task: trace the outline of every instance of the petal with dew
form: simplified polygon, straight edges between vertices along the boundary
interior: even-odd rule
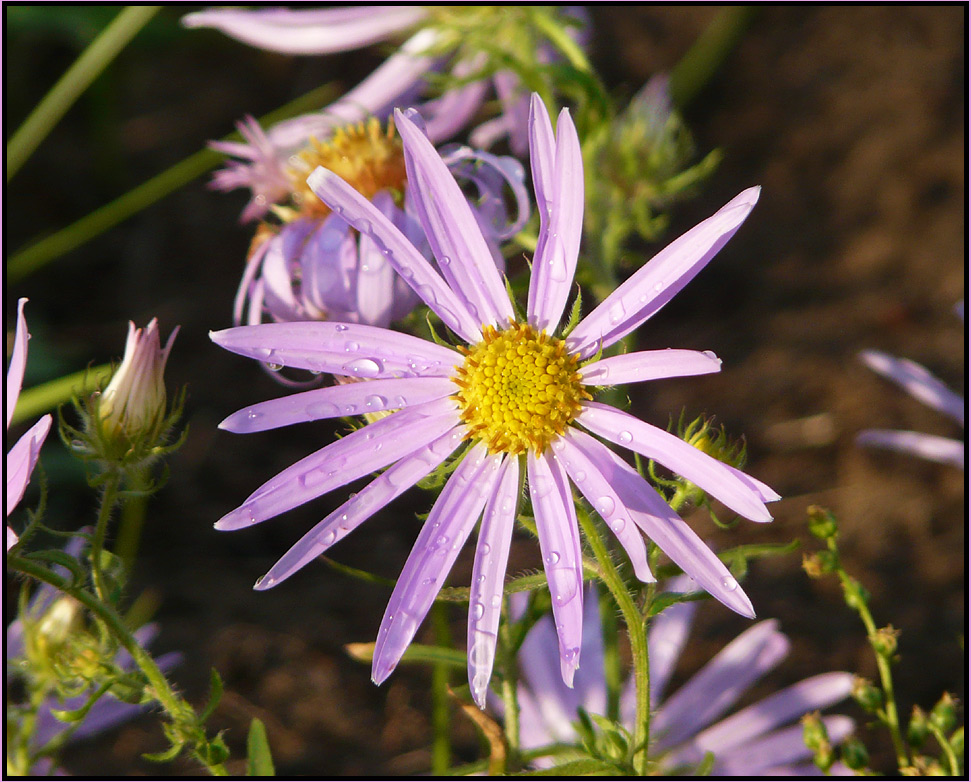
[[[953,391],[924,367],[910,360],[897,358],[875,350],[865,350],[860,353],[860,359],[872,370],[897,384],[915,398],[936,410],[950,417],[961,425],[965,426],[965,400]]]
[[[575,440],[607,482],[615,491],[633,520],[665,553],[675,563],[702,588],[731,609],[747,617],[754,617],[752,604],[728,569],[681,518],[667,504],[654,488],[631,467],[604,445],[591,439],[588,445]]]
[[[447,326],[469,343],[475,343],[483,338],[478,324],[465,305],[402,232],[371,203],[337,175],[319,166],[308,178],[308,185],[321,200],[360,232],[373,240],[395,269]]]
[[[232,38],[261,49],[283,53],[301,55],[323,54],[348,51],[364,47],[385,39],[420,22],[428,14],[424,8],[411,6],[363,6],[346,8],[299,10],[294,11],[283,8],[247,11],[231,9],[216,9],[191,13],[182,18],[183,25],[190,28],[215,28]]]
[[[308,421],[402,409],[442,398],[455,393],[456,387],[450,379],[434,377],[372,380],[348,383],[296,393],[252,405],[231,415],[219,424],[219,428],[236,433],[257,432]]]
[[[900,452],[912,454],[933,461],[964,468],[966,445],[960,441],[918,432],[890,430],[865,430],[857,435],[856,442],[861,445],[878,447]]]
[[[741,515],[754,521],[769,522],[772,518],[755,487],[743,481],[724,464],[677,437],[615,408],[600,403],[586,402],[576,421],[593,433],[654,460],[696,485]]]
[[[576,131],[567,109],[563,109],[558,116],[551,188],[545,195],[549,208],[548,222],[541,230],[532,266],[527,307],[528,321],[537,328],[552,333],[558,325],[571,290],[576,269],[583,223],[583,209],[584,187],[582,154]]]
[[[758,200],[760,188],[754,187],[744,191],[713,215],[685,233],[662,250],[615,290],[596,308],[578,324],[567,340],[567,346],[572,351],[588,357],[613,344],[635,329],[664,306],[703,268],[737,231]]]
[[[681,688],[665,700],[652,722],[652,732],[659,736],[659,749],[675,746],[708,725],[731,707],[748,688],[776,666],[788,653],[789,641],[778,629],[776,620],[766,620],[755,625],[741,634],[725,647]]]
[[[403,112],[395,110],[395,123],[403,142],[410,201],[421,223],[443,275],[450,286],[464,297],[469,311],[482,324],[503,326],[515,315],[490,251],[467,200],[443,161],[428,139]]]
[[[362,323],[387,328],[394,316],[395,273],[393,268],[370,237],[361,235],[358,241],[358,263],[356,271],[356,310],[359,314]],[[392,198],[385,190],[372,198],[373,203],[394,222],[395,205]]]
[[[545,233],[544,229],[550,221],[553,193],[553,176],[556,144],[550,118],[542,99],[537,93],[533,93],[530,100],[528,124],[529,156],[533,184],[541,226],[540,237]]]
[[[279,584],[345,537],[441,464],[455,449],[463,439],[461,427],[456,427],[426,446],[398,461],[359,492],[355,494],[315,526],[285,553],[264,576],[259,579],[254,587],[258,590],[266,590]]]
[[[49,413],[36,422],[17,442],[6,455],[5,486],[5,493],[6,516],[9,516],[19,503],[25,492],[33,470],[39,457],[39,453],[52,424],[52,417]]]
[[[210,333],[210,338],[218,345],[237,354],[269,363],[357,378],[446,377],[463,359],[458,352],[426,340],[402,333],[367,325],[332,322],[304,322],[270,323],[232,328]]]
[[[574,503],[566,474],[558,461],[544,454],[538,456],[530,450],[527,460],[527,469],[529,488],[546,576],[550,591],[559,644],[561,676],[568,687],[572,686],[581,651],[583,604],[582,571],[579,532]]]
[[[719,372],[722,363],[714,353],[675,349],[666,349],[630,353],[611,357],[588,364],[580,368],[579,373],[585,385],[608,386],[675,377],[691,376]]]
[[[453,400],[442,399],[402,410],[368,425],[298,461],[262,485],[239,506],[216,522],[215,527],[221,530],[241,529],[271,518],[383,467],[426,446],[459,423]]]
[[[459,552],[479,517],[487,500],[495,489],[502,460],[502,454],[489,455],[484,444],[478,443],[465,457],[449,479],[435,503],[402,570],[385,612],[375,647],[372,668],[372,679],[377,684],[382,683],[391,673],[414,636],[445,580]]]
[[[6,427],[9,428],[22,385],[27,355],[27,343],[29,339],[24,311],[24,307],[28,300],[27,298],[19,298],[18,303],[17,322],[14,343],[6,378]]]
[[[468,677],[473,698],[480,708],[485,708],[488,685],[493,670],[499,621],[502,607],[503,585],[516,514],[519,488],[519,460],[515,457],[507,457],[503,462],[495,490],[489,498],[484,510],[478,538],[472,574],[467,639]]]
[[[575,445],[576,441],[593,440],[590,436],[570,426],[561,438],[554,442],[553,449],[573,483],[602,518],[626,551],[634,569],[635,576],[643,582],[648,583],[656,581],[648,565],[646,548],[642,535],[627,513],[623,504],[614,490],[590,461],[585,452]]]

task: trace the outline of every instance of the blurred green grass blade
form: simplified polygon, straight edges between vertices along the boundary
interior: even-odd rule
[[[27,246],[10,257],[6,269],[8,282],[16,282],[50,262],[94,238],[218,165],[226,156],[211,150],[203,149],[102,207],[60,230]],[[319,108],[326,103],[334,91],[330,84],[315,89],[261,118],[259,122],[265,126],[296,115]],[[235,141],[241,138],[238,133],[233,133],[222,139]]]
[[[112,372],[112,365],[104,364],[77,372],[22,391],[18,399],[11,421],[11,425],[34,419],[68,401],[76,394],[81,395],[91,392],[107,384]]]
[[[161,6],[129,6],[124,8],[106,28],[84,51],[35,108],[6,145],[7,183],[13,177],[61,118],[90,84],[159,10]]]
[[[261,720],[254,718],[250,727],[247,743],[247,776],[254,777],[275,777],[275,771],[265,727]]]

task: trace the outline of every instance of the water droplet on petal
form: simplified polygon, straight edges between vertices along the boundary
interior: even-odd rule
[[[383,409],[387,407],[388,401],[385,397],[378,395],[371,395],[366,397],[365,402],[366,407]]]
[[[444,266],[448,266],[449,265],[451,261],[450,257],[446,256],[444,256],[439,260],[440,265]]]
[[[473,607],[472,614],[475,621],[481,620],[485,612],[485,608],[482,603],[476,602]]]
[[[491,600],[492,607],[497,608],[501,607],[502,600],[502,596],[499,594],[494,594]]]
[[[616,301],[610,308],[608,314],[609,320],[612,325],[615,325],[621,321],[625,314],[625,309],[623,303],[620,301]]]
[[[618,438],[619,442],[626,444],[632,443],[633,437],[631,432],[625,430],[619,433]]]
[[[276,363],[267,363],[265,366],[269,371],[274,372],[278,372],[283,369],[283,365]]]
[[[552,551],[546,558],[546,562],[551,565],[556,565],[560,560],[560,555],[557,551]]]
[[[730,576],[726,576],[721,579],[721,584],[723,588],[730,592],[734,591],[739,587],[738,582],[734,578]]]
[[[582,470],[578,470],[573,476],[575,483],[581,483],[585,481],[588,475]]]
[[[611,515],[615,511],[616,504],[613,498],[609,496],[602,496],[595,501],[595,506],[599,514],[605,519]]]
[[[362,358],[349,363],[343,367],[343,370],[354,376],[369,377],[374,377],[381,373],[381,366],[376,360],[368,358]]]
[[[342,323],[338,323],[335,327],[335,330],[339,332],[343,332],[348,330],[348,326]]]
[[[359,351],[360,347],[359,343],[352,341],[350,341],[345,344],[345,351],[350,352],[354,352]]]

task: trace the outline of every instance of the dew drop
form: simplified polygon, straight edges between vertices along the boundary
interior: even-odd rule
[[[447,256],[443,256],[439,261],[440,265],[444,266],[448,266],[451,262],[451,258]]]
[[[376,377],[381,371],[381,367],[377,361],[369,358],[362,358],[349,363],[343,367],[344,371],[356,376],[369,377]]]
[[[482,543],[480,550],[483,556],[487,556],[491,551],[491,546],[487,543]]]
[[[354,352],[359,351],[360,347],[359,343],[352,341],[350,341],[345,344],[345,351],[350,352]]]
[[[623,319],[625,312],[624,304],[620,301],[616,301],[610,308],[608,314],[609,320],[612,325],[615,325]]]
[[[365,398],[365,406],[369,408],[378,408],[383,409],[387,407],[388,401],[385,397],[378,395],[371,395]]]
[[[658,281],[653,287],[654,291],[658,293],[659,293],[663,290],[664,290],[665,285],[663,281]]]
[[[497,608],[501,607],[502,597],[498,594],[494,594],[491,600],[492,607]]]
[[[251,410],[247,414],[247,420],[254,421],[263,416],[259,413]]]
[[[595,506],[599,514],[605,519],[615,511],[616,504],[613,498],[609,496],[602,496],[596,500]]]
[[[329,402],[316,402],[306,406],[306,412],[309,418],[314,419],[333,417],[340,414],[339,406]]]
[[[586,473],[579,469],[573,476],[576,483],[581,483],[585,481],[587,477]]]
[[[329,531],[321,538],[320,543],[325,546],[328,546],[332,544],[336,538],[336,532],[332,530]]]
[[[546,562],[551,565],[555,565],[559,562],[561,558],[559,553],[553,550],[546,558]]]
[[[269,371],[274,372],[278,372],[283,369],[283,365],[276,363],[267,363],[265,366]]]
[[[348,326],[344,324],[340,323],[337,323],[335,329],[339,332],[343,332],[348,330]]]
[[[738,583],[733,577],[727,576],[721,579],[721,584],[723,588],[730,592],[735,591],[738,587]]]
[[[619,433],[618,438],[619,442],[626,444],[632,443],[633,437],[631,432],[625,430]]]
[[[476,602],[473,607],[472,615],[475,621],[481,620],[485,612],[485,608],[482,603]]]

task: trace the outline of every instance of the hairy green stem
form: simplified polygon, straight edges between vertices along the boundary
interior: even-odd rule
[[[518,671],[516,657],[511,640],[508,622],[502,622],[499,628],[498,647],[503,673],[501,691],[504,707],[504,726],[508,751],[506,759],[506,768],[502,770],[507,773],[518,769],[520,747],[519,742],[520,729],[519,724],[519,712],[516,683],[518,678]]]
[[[114,609],[83,588],[72,586],[70,578],[66,578],[28,558],[7,552],[7,567],[45,583],[74,598],[92,612],[107,628],[112,635],[128,652],[149,683],[152,695],[161,705],[175,724],[182,726],[188,725],[198,733],[193,755],[213,776],[227,776],[228,772],[222,763],[210,763],[205,757],[202,750],[206,740],[203,727],[199,724],[193,708],[174,692],[153,658],[142,648]]]
[[[90,553],[90,559],[95,590],[99,599],[104,602],[108,602],[108,596],[101,565],[101,556],[106,538],[108,523],[113,509],[117,499],[121,478],[117,472],[112,472],[107,478],[102,491],[100,501],[100,506]]]
[[[218,165],[225,157],[220,153],[206,149],[196,153],[116,199],[55,233],[32,243],[12,255],[6,263],[7,282],[16,282],[55,259],[87,242],[142,210]],[[319,107],[333,92],[331,85],[323,85],[259,119],[261,125],[269,125],[284,119]],[[223,140],[240,140],[239,133],[227,135]]]
[[[6,146],[7,182],[13,177],[61,118],[90,84],[158,11],[162,6],[127,6],[118,15],[86,49],[35,108],[16,132]]]
[[[603,580],[618,606],[626,624],[631,646],[635,684],[635,720],[633,740],[635,751],[633,759],[634,770],[637,775],[646,775],[648,767],[649,722],[650,718],[650,677],[646,627],[644,619],[613,562],[595,523],[585,508],[577,506],[577,515],[579,523],[601,569]]]
[[[151,485],[149,469],[139,468],[129,473],[127,489],[132,492],[122,506],[119,529],[114,551],[123,562],[125,574],[130,573],[137,557],[143,524],[145,520],[148,497],[147,489]]]

